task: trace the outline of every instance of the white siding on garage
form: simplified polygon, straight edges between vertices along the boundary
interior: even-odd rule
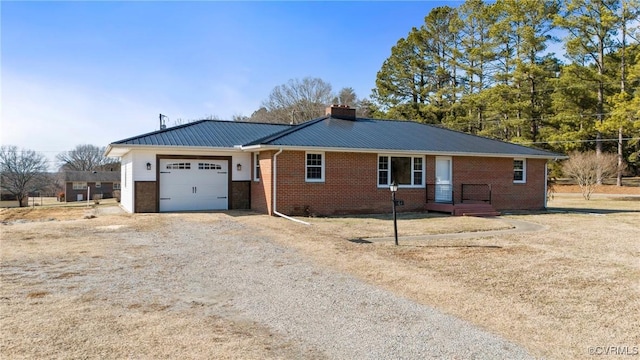
[[[152,151],[136,151],[134,154],[134,169],[133,167],[134,178],[133,176],[134,181],[156,181],[156,152]],[[147,163],[151,164],[151,170],[147,170]]]
[[[237,154],[233,154],[233,161],[231,165],[232,177],[233,181],[251,181],[251,159],[252,161],[251,153],[239,153]],[[236,170],[239,163],[242,166],[240,171]]]
[[[137,149],[133,149],[128,153],[121,157],[121,162],[122,166],[121,171],[121,205],[127,212],[133,212],[136,207],[135,200],[135,182],[142,181],[157,181],[160,188],[161,182],[157,177],[158,171],[157,166],[159,157],[164,160],[174,156],[182,156],[186,158],[190,156],[199,157],[203,156],[210,157],[220,157],[231,158],[231,161],[226,160],[227,166],[227,171],[231,173],[232,181],[250,181],[251,177],[251,154],[238,151],[214,151],[188,150],[176,148],[160,147],[155,148]],[[151,170],[147,170],[147,163],[151,163]],[[241,170],[238,171],[237,164],[241,164]],[[230,187],[227,177],[226,187]],[[228,208],[229,204],[227,203],[224,208]]]
[[[134,201],[133,168],[133,156],[130,152],[121,158],[121,200],[120,204],[126,211],[130,212],[134,212]]]
[[[134,181],[156,181],[156,162],[157,157],[177,155],[184,156],[217,156],[226,157],[231,156],[232,160],[229,166],[232,176],[232,181],[249,181],[251,178],[251,154],[243,152],[226,152],[220,151],[210,152],[179,150],[173,149],[169,150],[163,149],[155,149],[151,150],[135,150],[128,154],[133,153],[135,158],[133,171]],[[152,168],[150,171],[146,169],[146,162],[152,163]],[[241,164],[241,171],[237,171],[237,164]]]

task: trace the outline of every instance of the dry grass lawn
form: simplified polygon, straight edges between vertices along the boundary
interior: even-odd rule
[[[247,213],[231,214],[234,219],[328,267],[349,273],[375,285],[454,315],[524,346],[535,356],[560,359],[589,357],[588,348],[598,346],[640,346],[640,198],[630,196],[598,195],[588,202],[576,194],[556,194],[548,213],[514,214],[506,217],[537,223],[547,228],[538,232],[484,236],[479,231],[511,228],[501,220],[442,216],[427,214],[400,214],[398,226],[400,235],[441,234],[461,232],[477,232],[472,238],[401,241],[397,248],[392,242],[359,243],[350,240],[393,235],[390,215],[365,217],[303,219],[314,223],[309,227],[283,219]],[[213,314],[204,314],[195,306],[178,311],[167,309],[163,302],[101,297],[87,285],[89,279],[122,266],[145,266],[145,247],[132,241],[112,241],[108,232],[125,228],[133,237],[136,233],[160,231],[165,214],[110,214],[109,204],[96,207],[62,207],[0,210],[0,221],[8,225],[1,225],[0,353],[5,358],[25,357],[32,358],[288,358],[300,356],[295,347],[271,333],[265,325],[235,321]],[[96,215],[95,219],[85,219],[88,213]]]
[[[194,302],[185,308],[173,309],[162,294],[141,293],[131,288],[138,279],[131,278],[124,282],[114,275],[124,272],[143,272],[154,266],[154,259],[147,250],[148,245],[137,243],[136,233],[161,231],[165,214],[112,214],[118,209],[109,203],[98,207],[66,206],[4,209],[0,210],[0,347],[0,359],[27,358],[39,359],[50,358],[151,359],[166,358],[211,359],[275,359],[299,357],[294,347],[260,324],[204,312],[200,304]],[[130,236],[127,242],[110,234],[124,232]],[[166,274],[172,269],[158,269]],[[138,293],[138,297],[131,297],[130,293]]]
[[[356,243],[345,240],[376,236],[390,236],[393,230],[390,219],[366,218],[307,219],[314,225],[307,228],[284,220],[265,222],[256,218],[250,219],[281,233],[279,240],[308,254],[326,265],[357,275],[364,280],[469,321],[524,346],[535,356],[559,359],[589,357],[589,347],[606,346],[626,346],[632,354],[640,343],[640,197],[600,195],[587,202],[577,194],[558,194],[549,205],[556,212],[514,215],[508,217],[547,226],[547,231],[484,237],[479,232],[477,237],[460,240],[449,239],[401,241],[398,248],[391,243]],[[481,229],[500,228],[500,220],[457,217],[426,218],[421,221],[412,216],[401,216],[398,225],[400,236],[414,234],[421,228],[424,234],[467,231],[471,223]]]

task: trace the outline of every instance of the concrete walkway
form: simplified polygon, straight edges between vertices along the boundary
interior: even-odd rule
[[[491,219],[495,219],[513,226],[513,228],[501,230],[495,230],[471,232],[425,235],[405,236],[400,236],[398,240],[410,241],[433,240],[456,239],[474,238],[483,237],[498,236],[507,234],[542,231],[548,229],[548,227],[538,224],[514,219],[499,217],[494,217]],[[380,238],[367,238],[363,240],[373,242],[386,242],[393,241],[394,237],[382,237]]]

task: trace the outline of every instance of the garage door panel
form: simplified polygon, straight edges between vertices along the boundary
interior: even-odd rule
[[[218,210],[228,209],[228,160],[175,159],[160,159],[160,211]]]

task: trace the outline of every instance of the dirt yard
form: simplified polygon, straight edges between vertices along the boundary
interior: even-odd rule
[[[585,358],[601,352],[604,347],[620,347],[620,351],[637,355],[640,342],[640,198],[632,195],[596,195],[588,202],[577,194],[557,193],[547,213],[512,215],[506,217],[543,225],[546,231],[486,237],[481,235],[463,240],[455,239],[401,241],[400,245],[344,240],[393,235],[388,218],[304,219],[312,223],[312,230],[300,236],[300,226],[269,222],[264,224],[272,230],[280,232],[279,240],[308,254],[319,261],[424,304],[431,305],[497,333],[527,348],[537,357],[564,359],[569,358]],[[398,222],[400,235],[453,233],[470,230],[471,223],[479,229],[502,228],[499,220],[442,217],[417,219],[407,215]]]
[[[400,247],[384,242],[366,243],[366,238],[392,236],[390,216],[308,219],[310,227],[278,218],[239,212],[218,215],[239,226],[234,232],[249,231],[296,250],[318,264],[348,274],[419,303],[432,306],[521,345],[537,358],[588,358],[611,347],[633,354],[640,344],[640,197],[629,195],[597,195],[587,202],[577,194],[556,194],[548,212],[504,216],[541,225],[542,231],[489,236],[482,236],[482,231],[512,228],[501,220],[404,213],[399,217]],[[121,214],[110,204],[96,207],[11,209],[0,210],[1,262],[0,320],[2,327],[0,353],[8,358],[21,357],[146,358],[169,357],[212,358],[278,358],[319,357],[270,329],[269,324],[239,321],[218,314],[203,313],[196,303],[178,312],[162,301],[162,294],[150,294],[148,299],[130,299],[115,290],[106,296],[90,282],[93,277],[114,275],[127,288],[135,289],[137,283],[128,281],[126,274],[155,264],[147,256],[148,245],[136,241],[137,235],[150,233],[158,238],[172,235],[164,228],[167,217],[178,217],[188,227],[210,219],[197,214]],[[403,241],[402,235],[443,234],[441,239]],[[444,233],[474,232],[475,236],[464,239],[448,239]],[[176,270],[157,268],[158,276],[169,276]]]
[[[166,253],[158,257],[150,250],[155,247],[144,238],[159,239],[168,237],[167,218],[175,215],[126,215],[112,204],[98,207],[17,208],[0,210],[1,254],[0,281],[0,353],[2,358],[92,358],[109,359],[138,358],[155,359],[159,358],[226,359],[294,358],[301,356],[295,347],[262,325],[242,319],[230,319],[219,314],[203,312],[203,304],[198,301],[188,302],[186,307],[168,310],[172,305],[168,299],[173,293],[162,287],[163,279],[174,276],[176,269],[163,267]],[[185,214],[185,223],[194,226],[203,219],[196,214]]]

